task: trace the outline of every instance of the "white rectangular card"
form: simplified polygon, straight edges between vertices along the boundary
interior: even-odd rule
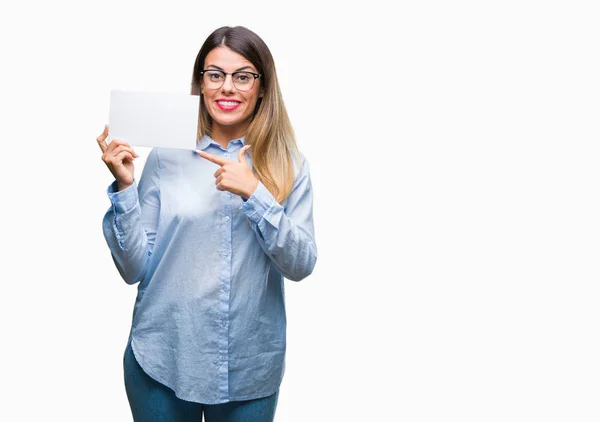
[[[117,139],[127,142],[132,146],[161,147],[195,150],[197,135],[200,97],[196,95],[177,93],[136,92],[131,91],[111,90],[108,142]]]

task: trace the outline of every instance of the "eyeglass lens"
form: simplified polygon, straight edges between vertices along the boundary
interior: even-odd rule
[[[241,91],[247,91],[253,88],[255,80],[254,74],[247,72],[234,72],[232,75],[234,87]],[[209,89],[219,89],[224,83],[226,78],[226,74],[220,71],[205,71],[203,77],[205,86]]]

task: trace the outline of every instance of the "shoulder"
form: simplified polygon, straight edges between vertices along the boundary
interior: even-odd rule
[[[292,154],[292,160],[294,172],[294,179],[296,182],[300,179],[304,177],[309,175],[309,162],[307,158],[303,153],[298,150],[296,154]]]

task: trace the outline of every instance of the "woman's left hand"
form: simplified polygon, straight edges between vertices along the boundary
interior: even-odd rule
[[[202,151],[196,151],[198,155],[220,166],[221,166],[214,174],[216,186],[218,190],[224,191],[228,191],[247,199],[253,194],[258,184],[258,180],[254,175],[246,161],[245,152],[251,145],[245,145],[238,151],[238,162],[230,160]]]

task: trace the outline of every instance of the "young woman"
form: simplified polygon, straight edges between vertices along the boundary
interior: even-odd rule
[[[284,366],[286,324],[283,277],[299,282],[313,271],[317,256],[312,217],[312,194],[308,163],[297,147],[279,88],[273,57],[263,40],[245,27],[222,27],[212,33],[200,49],[193,69],[192,94],[200,95],[199,136],[196,151],[156,148],[150,152],[137,187],[134,178],[135,151],[124,141],[115,139],[107,145],[108,126],[97,140],[103,152],[102,158],[116,179],[108,189],[111,205],[103,221],[104,235],[121,276],[129,284],[139,282],[130,335],[124,358],[125,385],[134,421],[199,421],[203,412],[206,421],[273,421]]]

